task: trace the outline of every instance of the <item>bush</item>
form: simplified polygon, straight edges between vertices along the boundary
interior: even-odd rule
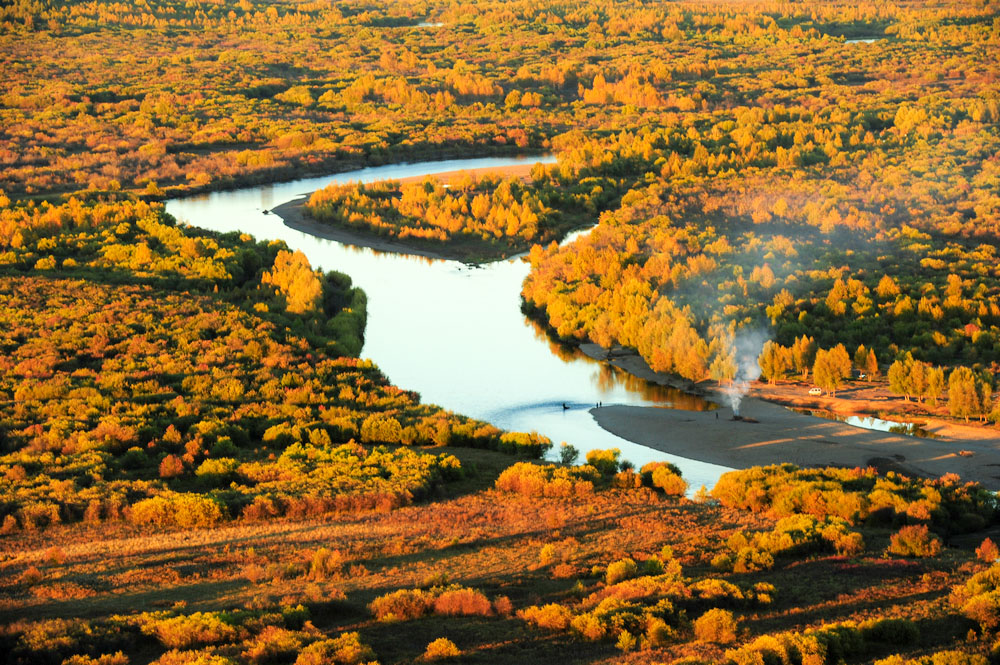
[[[605,580],[608,585],[612,585],[624,580],[634,577],[638,571],[638,567],[635,561],[630,558],[626,558],[609,564],[606,571]]]
[[[367,417],[363,422],[361,429],[361,441],[366,442],[393,443],[400,443],[402,436],[402,428],[398,420],[394,417],[383,414],[374,414]]]
[[[153,635],[167,648],[187,648],[192,646],[235,641],[239,635],[239,631],[230,618],[220,613],[210,612],[198,612],[193,614],[159,619],[156,615],[148,615],[141,627],[143,633]]]
[[[567,608],[559,604],[553,603],[542,606],[532,606],[518,612],[518,616],[524,620],[538,627],[557,631],[561,631],[568,628],[573,617],[572,612]]]
[[[593,491],[595,481],[599,479],[599,475],[592,467],[563,467],[555,465],[540,465],[524,462],[519,462],[504,470],[495,482],[495,487],[500,490],[511,491],[534,496],[559,496],[564,497],[585,495]]]
[[[888,552],[899,556],[920,558],[933,557],[940,553],[941,547],[941,540],[929,531],[928,527],[924,525],[911,525],[902,527],[897,533],[892,535]]]
[[[129,519],[133,524],[166,527],[175,527],[188,528],[213,526],[224,519],[222,507],[215,500],[202,496],[186,494],[160,495],[139,501],[130,508]]]
[[[328,639],[313,643],[302,650],[293,665],[357,665],[375,660],[375,654],[369,646],[361,642],[359,633],[355,632],[344,633],[334,639]]]
[[[875,665],[988,665],[988,660],[985,656],[949,650],[939,652],[932,655],[914,659],[907,659],[902,656],[898,655],[875,661]]]
[[[723,609],[711,609],[694,621],[694,630],[695,636],[699,641],[726,644],[736,641],[738,622],[730,612]]]
[[[433,593],[417,589],[402,589],[379,597],[369,604],[368,608],[379,621],[398,621],[411,619],[419,617],[429,612],[435,599]]]
[[[553,445],[550,439],[535,432],[528,433],[520,432],[508,432],[501,435],[499,441],[499,451],[509,454],[521,455],[535,459],[541,459]]]
[[[978,559],[987,563],[992,563],[1000,559],[1000,548],[997,547],[990,538],[986,538],[976,550],[976,555]]]
[[[567,465],[574,465],[579,457],[579,453],[578,449],[571,445],[563,442],[560,447],[560,462]]]
[[[614,448],[606,450],[596,449],[588,451],[586,455],[587,464],[593,467],[603,476],[612,476],[618,472],[620,468],[620,462],[619,460],[621,453],[620,449]]]
[[[446,638],[440,638],[429,643],[423,656],[424,660],[435,660],[455,657],[460,656],[462,652],[458,648],[452,641]]]
[[[433,602],[433,610],[435,614],[448,615],[475,616],[489,616],[492,612],[491,604],[485,595],[475,590],[466,588],[461,588],[443,591]]]

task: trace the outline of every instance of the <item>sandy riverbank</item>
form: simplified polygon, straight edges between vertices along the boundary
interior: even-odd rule
[[[377,251],[407,254],[442,260],[463,260],[469,257],[459,253],[450,253],[444,245],[440,251],[395,238],[386,238],[374,234],[334,226],[318,222],[305,213],[305,205],[309,195],[284,203],[272,209],[272,213],[280,217],[286,226],[311,235],[358,247],[366,247]],[[528,178],[535,163],[525,163],[501,167],[488,167],[464,170],[458,170],[426,175],[414,176],[395,180],[403,184],[421,182],[428,178],[433,178],[447,184],[468,176],[481,177],[488,174],[509,177]]]
[[[1000,490],[1000,435],[994,430],[930,420],[927,427],[937,438],[927,439],[868,430],[831,420],[800,414],[760,398],[768,395],[768,385],[752,389],[741,405],[741,415],[755,419],[757,423],[734,421],[728,405],[716,411],[699,412],[660,408],[613,406],[590,411],[601,427],[629,441],[688,458],[738,468],[787,462],[802,466],[869,466],[935,478],[951,471],[967,481],[976,481],[991,489]],[[640,357],[633,355],[606,358],[606,353],[595,345],[582,345],[584,352],[653,382],[691,389],[691,383],[652,371]],[[846,413],[872,413],[889,405],[851,404],[850,395],[842,391],[840,397],[806,398],[798,405]],[[725,398],[701,384],[693,387],[709,399],[725,404]]]

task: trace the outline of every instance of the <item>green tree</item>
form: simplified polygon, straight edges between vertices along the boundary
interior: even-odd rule
[[[945,383],[944,370],[940,367],[930,369],[927,373],[927,388],[926,395],[933,406],[937,406],[938,400],[943,394]]]
[[[974,373],[968,367],[956,367],[949,376],[949,412],[952,416],[964,418],[967,423],[970,416],[979,415],[982,411],[980,402],[981,397]]]
[[[913,360],[911,355],[908,353],[904,357],[893,362],[888,371],[889,390],[894,394],[902,395],[907,402],[909,398],[913,391],[912,378],[911,371]]]
[[[817,351],[815,361],[813,366],[814,382],[820,388],[834,395],[851,373],[851,359],[842,343],[838,345],[829,351],[821,349]]]
[[[790,361],[790,350],[769,339],[764,345],[758,359],[758,364],[761,370],[762,377],[770,383],[773,384],[779,379],[783,378],[789,367]]]
[[[791,354],[792,362],[796,371],[800,374],[803,381],[807,380],[810,368],[813,366],[816,353],[816,347],[814,339],[803,335],[795,340],[791,349]]]

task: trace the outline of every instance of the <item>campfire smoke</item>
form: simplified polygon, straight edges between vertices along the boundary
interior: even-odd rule
[[[736,333],[731,342],[731,350],[736,366],[736,372],[731,383],[723,387],[722,391],[733,411],[734,419],[743,419],[740,415],[740,406],[743,399],[748,392],[751,382],[759,378],[761,374],[758,359],[764,344],[769,338],[766,332],[761,330],[750,331],[741,330]]]

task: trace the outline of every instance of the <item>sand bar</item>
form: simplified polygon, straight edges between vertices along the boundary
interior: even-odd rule
[[[759,422],[732,421],[732,410],[727,406],[717,410],[700,412],[651,407],[610,406],[591,410],[598,424],[606,430],[635,443],[691,459],[738,468],[787,462],[802,466],[869,466],[925,477],[938,477],[950,472],[956,473],[964,480],[978,482],[989,489],[1000,490],[1000,437],[995,429],[962,425],[930,419],[926,428],[937,438],[924,438],[869,430],[832,420],[805,415],[759,398],[768,394],[769,386],[752,388],[740,405],[740,414]],[[722,395],[705,385],[694,386],[689,382],[651,370],[640,357],[633,355],[612,356],[606,361],[652,382],[693,390],[720,404],[727,403]],[[846,414],[853,412],[849,393],[840,397],[804,398],[801,404]],[[608,353],[595,345],[582,345],[582,350],[593,358]],[[801,386],[786,390],[803,392]]]

